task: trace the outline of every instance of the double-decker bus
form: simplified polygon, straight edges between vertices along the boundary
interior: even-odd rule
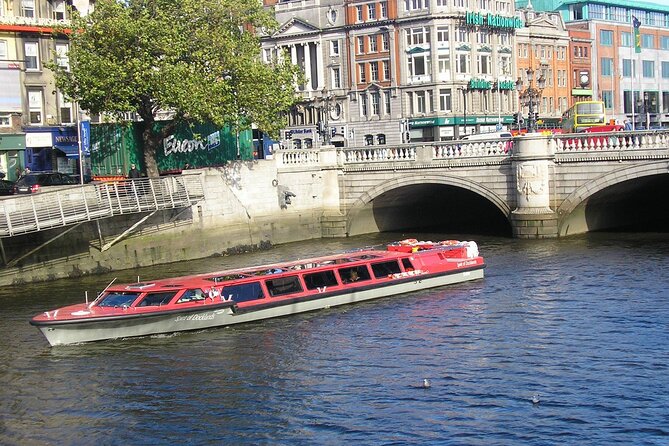
[[[604,104],[603,101],[584,101],[577,102],[562,115],[562,129],[563,133],[574,133],[581,132],[591,127],[604,125],[607,124]]]

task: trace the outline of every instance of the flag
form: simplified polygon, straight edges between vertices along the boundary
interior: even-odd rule
[[[641,42],[640,27],[641,23],[633,14],[632,16],[632,21],[634,32],[634,46],[636,54],[641,52]]]

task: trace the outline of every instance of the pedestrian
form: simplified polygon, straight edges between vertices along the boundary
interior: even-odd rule
[[[137,169],[135,164],[131,164],[131,167],[129,171],[128,176],[129,178],[134,179],[140,178],[140,171]]]
[[[189,163],[185,163],[183,170],[187,170],[192,168],[191,167]]]
[[[632,130],[632,126],[630,121],[627,119],[625,119],[624,122],[624,130],[626,131],[630,131]]]

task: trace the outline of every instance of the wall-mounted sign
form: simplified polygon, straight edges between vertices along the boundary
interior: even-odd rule
[[[467,25],[482,26],[493,28],[515,29],[524,27],[523,23],[519,17],[506,17],[489,13],[488,15],[477,12],[467,12],[465,18]]]
[[[487,81],[482,79],[470,79],[470,81],[468,87],[471,90],[487,90],[491,89],[492,85],[491,81]]]
[[[515,88],[515,82],[510,80],[503,80],[505,81],[498,80],[498,88],[501,90],[514,90]]]

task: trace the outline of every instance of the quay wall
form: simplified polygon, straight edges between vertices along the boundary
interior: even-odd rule
[[[272,245],[322,237],[321,220],[323,213],[323,174],[320,170],[278,173],[276,163],[270,160],[259,160],[247,162],[236,162],[220,168],[200,169],[184,172],[188,175],[199,175],[204,183],[205,199],[190,208],[159,211],[129,232],[130,228],[144,218],[147,214],[131,214],[83,223],[68,232],[66,227],[3,239],[3,248],[8,261],[19,259],[15,266],[5,267],[0,270],[0,287],[30,282],[51,280],[202,258],[247,250],[262,249]],[[286,205],[282,200],[288,192],[295,194]]]

